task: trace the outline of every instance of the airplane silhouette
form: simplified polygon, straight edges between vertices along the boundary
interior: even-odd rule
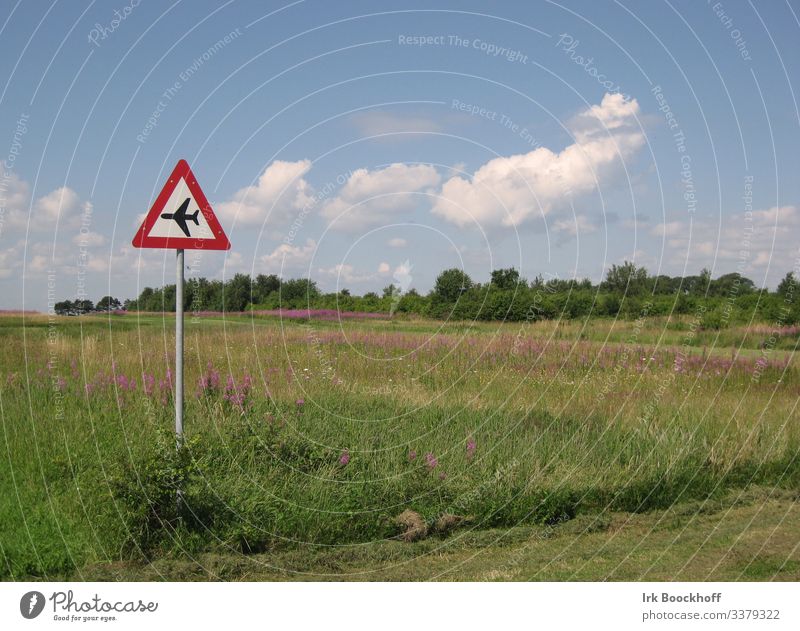
[[[175,213],[165,213],[161,215],[161,218],[166,219],[173,219],[178,225],[186,236],[187,237],[191,237],[187,224],[187,219],[192,221],[199,226],[198,213],[199,215],[199,208],[192,215],[187,215],[186,211],[191,198],[186,198],[184,201]]]

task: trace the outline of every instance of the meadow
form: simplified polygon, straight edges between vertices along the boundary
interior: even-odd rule
[[[755,324],[710,329],[702,326],[702,314],[620,320],[599,318],[536,322],[478,323],[373,317],[309,318],[271,313],[186,316],[186,442],[176,450],[173,415],[174,319],[171,313],[68,317],[24,314],[0,316],[0,395],[4,448],[0,463],[0,577],[5,578],[402,578],[555,579],[566,578],[797,579],[800,575],[800,532],[796,507],[800,477],[798,328]]]

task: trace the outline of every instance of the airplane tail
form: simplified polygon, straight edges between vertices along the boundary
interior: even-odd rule
[[[195,224],[199,226],[198,213],[199,215],[199,209],[197,209],[192,215],[188,215],[185,217],[189,220],[192,220]]]

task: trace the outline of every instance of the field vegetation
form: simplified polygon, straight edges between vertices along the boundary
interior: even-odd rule
[[[706,311],[670,316],[649,315],[645,303],[634,320],[584,318],[497,323],[408,318],[288,317],[250,313],[186,318],[186,442],[177,450],[173,430],[174,319],[171,314],[94,315],[77,318],[29,314],[0,316],[0,396],[4,449],[0,462],[0,573],[4,577],[246,577],[257,562],[264,577],[291,577],[294,572],[382,578],[535,578],[594,577],[765,578],[797,576],[799,454],[797,330],[783,323],[705,326]],[[667,535],[654,535],[655,524],[679,522],[687,557],[707,544],[721,555],[764,528],[768,517],[775,547],[748,548],[728,573],[716,574],[712,563],[689,571],[668,563]],[[591,542],[641,552],[643,562],[621,573],[609,562],[590,568]],[[568,540],[583,558],[543,565]],[[447,570],[429,555],[447,555],[470,571]],[[516,544],[523,550],[512,570],[507,565]],[[531,549],[527,539],[551,540],[557,543]],[[211,575],[198,570],[198,563],[218,567]],[[238,569],[231,575],[218,568],[229,561]],[[712,512],[720,525],[708,530]],[[469,560],[480,551],[481,565]]]

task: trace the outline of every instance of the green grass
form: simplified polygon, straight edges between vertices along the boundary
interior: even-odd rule
[[[444,324],[430,321],[302,323],[238,317],[187,323],[187,444],[179,453],[174,447],[171,393],[158,387],[172,361],[174,320],[162,316],[101,318],[0,318],[0,334],[8,351],[0,357],[0,402],[4,448],[0,466],[0,576],[7,579],[112,576],[188,578],[286,578],[345,574],[353,578],[672,578],[742,578],[758,580],[797,575],[797,515],[793,508],[800,477],[800,438],[796,408],[800,380],[786,350],[759,351],[753,330],[727,330],[726,347],[695,345],[684,328],[653,320],[636,330],[634,323]],[[740,540],[720,540],[715,547],[736,549],[736,566],[727,556],[719,565],[678,568],[665,551],[671,532],[687,553],[705,554],[704,529],[712,519],[741,533]],[[742,552],[739,541],[752,541],[766,513],[784,535],[780,544]],[[403,543],[396,516],[411,509],[428,525],[429,537],[416,543]],[[221,374],[221,384],[196,397],[197,383],[210,364]],[[253,382],[240,405],[223,396],[228,373],[240,395],[247,375]],[[443,515],[459,516],[459,527],[442,534],[434,526]],[[677,372],[672,361],[683,345],[696,360]],[[576,551],[591,554],[590,542],[604,542],[606,553],[581,561]],[[521,560],[509,571],[501,559],[520,548]],[[156,378],[151,395],[142,391],[145,374]],[[178,485],[185,494],[180,512],[174,498]],[[553,541],[574,545],[562,555]],[[625,549],[627,570],[617,568]],[[120,376],[137,384],[128,390]]]

